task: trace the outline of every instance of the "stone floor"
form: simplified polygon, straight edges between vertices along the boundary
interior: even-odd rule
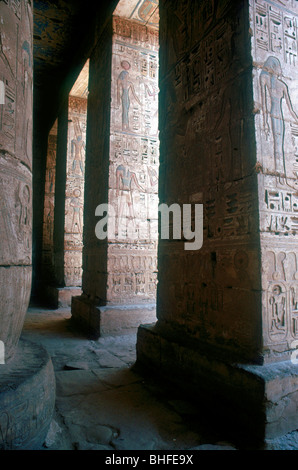
[[[166,450],[241,450],[241,444],[233,442],[222,427],[213,422],[208,427],[200,421],[200,406],[195,406],[181,399],[175,390],[165,388],[152,379],[140,375],[134,371],[136,334],[101,338],[96,341],[87,339],[74,329],[69,309],[49,310],[31,307],[28,311],[22,335],[26,339],[43,345],[51,356],[56,376],[56,409],[47,438],[41,450]],[[267,443],[265,448],[269,450],[298,450],[298,432],[294,432],[282,438]]]

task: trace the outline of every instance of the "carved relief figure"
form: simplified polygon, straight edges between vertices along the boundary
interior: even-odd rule
[[[31,196],[30,189],[28,185],[23,185],[25,186],[20,185],[19,187],[18,194],[17,205],[19,213],[18,228],[18,240],[23,243],[24,248],[24,252],[26,253],[30,252],[31,244]]]
[[[73,197],[70,202],[70,206],[73,207],[72,227],[71,230],[73,232],[77,232],[82,233],[81,214],[81,209],[83,206],[82,202],[80,201],[81,191],[80,189],[75,189],[73,192]]]
[[[132,189],[132,185],[134,184],[136,188],[143,192],[145,191],[139,184],[135,173],[131,171],[122,165],[118,165],[116,172],[116,186],[117,190],[116,195],[118,198],[120,194],[119,219],[124,215],[125,206],[127,206],[129,213],[129,218],[133,220],[134,216],[133,203],[131,191]]]
[[[71,157],[73,162],[72,165],[72,169],[74,173],[79,174],[84,174],[84,167],[83,163],[85,155],[85,143],[82,139],[82,135],[78,135],[77,138],[72,140],[71,143]]]
[[[272,295],[269,300],[269,304],[271,305],[271,319],[270,332],[274,334],[275,333],[285,332],[285,297],[280,286],[276,284],[273,288]]]
[[[287,85],[282,79],[282,73],[280,60],[270,55],[266,61],[263,67],[260,77],[261,92],[263,115],[263,124],[267,140],[270,134],[269,115],[271,119],[271,130],[274,143],[274,152],[275,170],[283,174],[286,174],[284,147],[285,124],[283,114],[283,100],[285,100],[289,111],[295,123],[298,123],[298,117],[293,109]],[[269,98],[271,104],[269,108]]]
[[[129,130],[129,119],[130,97],[130,90],[135,99],[140,106],[141,103],[135,92],[133,84],[129,79],[129,73],[128,71],[131,67],[130,63],[124,59],[121,63],[123,70],[119,75],[117,81],[117,103],[120,107],[120,99],[122,102],[122,130]]]

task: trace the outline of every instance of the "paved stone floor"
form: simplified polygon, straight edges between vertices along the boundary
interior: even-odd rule
[[[56,376],[56,405],[55,412],[47,438],[43,446],[44,450],[205,450],[235,450],[242,449],[226,437],[224,430],[218,430],[215,422],[211,423],[209,428],[200,423],[200,407],[195,407],[178,396],[174,390],[167,390],[155,381],[140,375],[133,370],[136,357],[136,334],[101,338],[96,341],[88,339],[76,331],[72,326],[70,309],[49,310],[31,307],[28,311],[22,335],[26,339],[43,345],[51,356]],[[267,443],[266,450],[298,450],[298,431],[281,438]]]

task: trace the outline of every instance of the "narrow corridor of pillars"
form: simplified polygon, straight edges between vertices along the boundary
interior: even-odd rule
[[[86,139],[89,62],[87,62],[71,90],[68,101],[55,124],[49,133],[44,207],[43,246],[43,274],[44,290],[47,303],[54,307],[62,306],[70,306],[72,296],[81,294],[82,274],[83,222],[84,192],[85,154]]]

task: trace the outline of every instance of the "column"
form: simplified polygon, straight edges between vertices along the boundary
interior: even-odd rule
[[[55,378],[51,359],[45,350],[39,346],[20,338],[29,302],[31,290],[32,258],[32,116],[33,94],[33,33],[31,1],[17,1],[7,0],[0,3],[0,17],[1,21],[0,38],[0,198],[1,202],[0,213],[0,345],[1,353],[0,372],[0,450],[34,449],[42,445],[48,431],[54,409],[55,395]]]
[[[196,399],[198,406],[206,408],[207,420],[216,412],[233,431],[246,434],[249,439],[259,441],[297,428],[297,405],[298,369],[290,360],[293,349],[296,301],[295,206],[295,133],[296,117],[294,106],[294,66],[297,44],[294,2],[288,2],[287,9],[274,2],[175,2],[166,1],[161,4],[160,109],[161,134],[160,203],[204,204],[204,240],[202,250],[185,252],[184,240],[160,240],[156,326],[140,327],[138,334],[137,352],[139,365],[148,368],[173,382],[186,394]]]
[[[155,305],[157,274],[158,175],[159,161],[158,106],[158,30],[124,18],[114,16],[110,30],[90,61],[90,89],[88,115],[89,125],[87,147],[86,178],[86,192],[84,230],[83,297],[74,299],[72,309],[73,318],[95,335],[110,334],[135,328],[143,321],[155,320]],[[103,241],[95,238],[95,228],[100,219],[95,217],[96,206],[104,203],[109,205],[109,228],[114,228]],[[109,63],[111,68],[101,66]]]

